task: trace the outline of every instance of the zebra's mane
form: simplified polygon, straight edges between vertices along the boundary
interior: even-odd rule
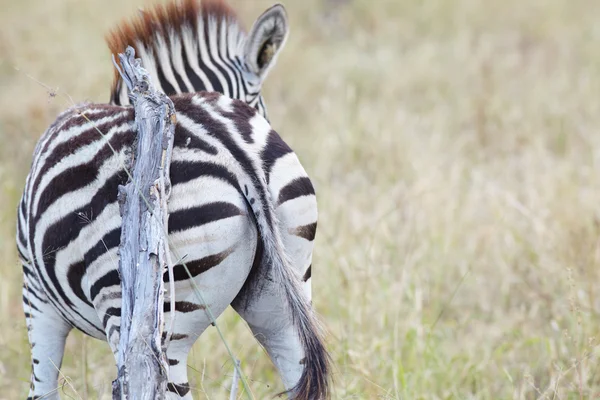
[[[141,10],[137,16],[123,21],[105,35],[108,46],[112,54],[123,53],[128,46],[132,46],[136,51],[136,57],[139,57],[140,51],[144,51],[154,58],[166,47],[170,54],[174,42],[181,44],[187,34],[189,39],[190,33],[195,42],[202,40],[208,42],[210,33],[217,36],[217,42],[225,39],[229,51],[233,51],[241,39],[245,36],[245,32],[234,10],[223,0],[173,0],[165,5],[158,4],[147,10]],[[111,93],[116,94],[120,89],[120,74],[115,70]]]

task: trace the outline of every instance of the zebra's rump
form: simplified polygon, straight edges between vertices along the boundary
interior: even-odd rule
[[[67,321],[92,336],[103,337],[107,319],[97,316],[97,296],[116,298],[115,290],[104,290],[119,285],[117,249],[120,241],[121,222],[117,200],[118,186],[126,183],[128,176],[125,167],[135,139],[133,124],[133,110],[129,107],[89,105],[62,115],[48,130],[38,143],[22,202],[18,230],[18,243],[27,242],[26,246],[18,246],[24,258],[29,259],[48,298]],[[276,134],[261,117],[253,119],[255,112],[244,104],[215,94],[197,94],[173,97],[178,113],[171,169],[172,195],[169,205],[169,233],[171,245],[179,249],[192,275],[199,275],[222,262],[242,239],[232,235],[229,243],[221,239],[229,229],[241,230],[240,224],[252,224],[243,192],[249,187],[239,188],[239,174],[255,178],[255,171],[264,168],[247,156],[243,146],[254,146],[260,151]],[[280,146],[263,153],[262,161],[277,158],[291,152],[288,146]],[[187,280],[189,276],[182,266],[175,266],[175,281]],[[208,103],[224,117],[222,121],[204,110]]]

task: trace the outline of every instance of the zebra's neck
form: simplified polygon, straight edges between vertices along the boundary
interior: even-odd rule
[[[123,23],[110,33],[107,39],[112,53],[117,54],[130,45],[136,50],[136,56],[142,60],[142,64],[148,71],[155,85],[168,95],[191,92],[214,91],[251,103],[258,94],[260,83],[257,79],[256,88],[252,83],[252,74],[246,73],[245,61],[241,58],[246,35],[233,11],[221,0],[184,0],[183,2],[170,4],[165,7],[159,6],[144,12],[134,20]],[[111,93],[110,103],[120,105],[129,104],[127,89],[116,72]]]

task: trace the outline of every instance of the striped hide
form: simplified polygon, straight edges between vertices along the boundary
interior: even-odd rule
[[[183,256],[196,284],[203,292],[207,304],[202,304],[193,291],[182,263],[174,267],[175,305],[171,308],[169,293],[165,296],[165,322],[175,312],[175,323],[167,353],[169,365],[169,399],[191,399],[193,390],[188,384],[186,362],[190,348],[210,323],[206,307],[217,317],[230,303],[248,324],[273,361],[292,399],[328,399],[328,358],[310,303],[311,262],[317,217],[316,200],[312,184],[296,155],[255,108],[217,93],[200,93],[171,96],[178,114],[170,174],[173,187],[169,205],[169,237],[173,261]],[[120,239],[121,221],[117,199],[118,186],[127,182],[124,164],[135,140],[133,109],[129,106],[87,104],[67,111],[60,115],[38,141],[18,212],[17,243],[24,274],[23,303],[32,353],[32,374],[29,398],[58,399],[57,380],[66,338],[72,327],[108,342],[116,356],[119,337],[121,294],[117,251]]]

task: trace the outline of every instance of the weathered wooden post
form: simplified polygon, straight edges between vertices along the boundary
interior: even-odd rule
[[[122,219],[121,243],[119,248],[122,297],[122,309],[118,355],[118,375],[113,384],[113,399],[164,399],[166,390],[168,365],[164,352],[167,343],[161,343],[164,326],[163,303],[164,299],[163,274],[171,266],[167,238],[167,200],[170,194],[169,170],[174,136],[175,114],[173,103],[164,93],[158,91],[152,86],[148,73],[143,69],[132,48],[128,47],[124,55],[119,53],[121,68],[119,72],[130,90],[130,99],[134,106],[137,137],[128,168],[131,173],[129,182],[124,186],[119,187],[119,200]],[[171,302],[174,295],[171,291]]]

